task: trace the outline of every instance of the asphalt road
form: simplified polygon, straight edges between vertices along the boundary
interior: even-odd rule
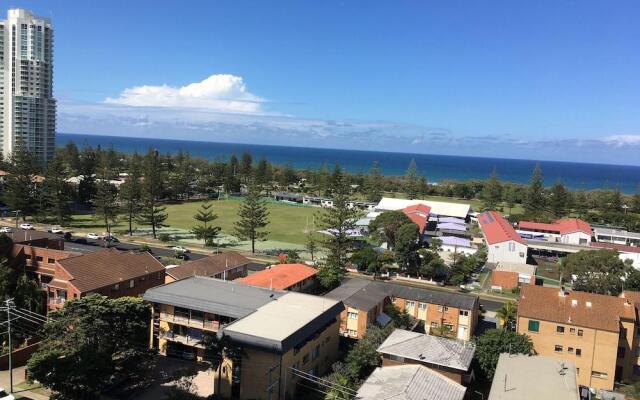
[[[99,240],[85,239],[87,243],[76,243],[75,240],[80,239],[77,237],[72,237],[71,241],[65,242],[65,250],[83,253],[89,253],[101,250],[105,248],[107,244],[104,240]],[[157,257],[171,257],[174,255],[174,251],[169,247],[164,248],[151,246],[150,248],[153,255]],[[137,250],[141,247],[138,244],[118,242],[120,243],[112,243],[110,247],[125,251],[132,250]],[[191,252],[187,254],[190,260],[198,260],[207,256],[203,254]]]

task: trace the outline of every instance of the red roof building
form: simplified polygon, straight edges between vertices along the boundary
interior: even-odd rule
[[[279,264],[237,280],[239,282],[244,284],[278,290],[287,290],[301,292],[306,292],[310,291],[315,287],[317,270],[304,264],[296,263],[298,264]]]
[[[488,211],[478,215],[478,220],[480,227],[482,230],[486,241],[490,245],[503,242],[514,241],[522,244],[526,244],[524,240],[520,237],[508,221],[499,213],[495,211]]]
[[[575,218],[558,219],[551,223],[540,223],[528,221],[521,221],[518,223],[518,227],[523,230],[527,230],[541,232],[555,233],[561,235],[572,234],[570,233],[581,232],[591,236],[593,235],[593,231],[588,223],[582,220]]]
[[[415,204],[402,209],[402,212],[410,218],[419,228],[420,233],[423,233],[426,228],[428,221],[429,215],[431,211],[430,207],[423,204]]]

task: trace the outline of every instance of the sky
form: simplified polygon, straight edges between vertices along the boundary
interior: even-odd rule
[[[3,2],[4,7],[22,7],[52,18],[55,34],[54,94],[58,100],[58,132],[423,153],[594,162],[640,165],[640,23],[640,1],[566,1],[401,1],[144,1],[24,1]]]

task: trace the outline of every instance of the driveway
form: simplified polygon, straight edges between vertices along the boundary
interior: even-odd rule
[[[29,400],[48,400],[49,396],[38,393],[31,391],[25,390],[21,390],[16,387],[19,383],[23,383],[25,381],[24,377],[25,377],[26,366],[22,366],[24,367],[13,368],[14,395],[16,399]],[[9,378],[9,371],[8,370],[4,371],[0,371],[0,386],[4,388],[8,392],[10,387]]]

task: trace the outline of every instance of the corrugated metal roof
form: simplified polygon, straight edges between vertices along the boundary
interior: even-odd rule
[[[432,214],[454,217],[465,219],[470,211],[470,204],[433,201],[429,200],[414,200],[390,198],[385,197],[380,200],[376,207],[376,210],[381,211],[387,211],[400,210],[413,205],[422,204],[430,207]]]
[[[380,400],[384,399],[405,400],[424,400],[428,399],[447,400],[463,400],[466,392],[466,388],[441,374],[421,365],[400,365],[398,366],[378,367],[367,379],[358,391],[355,399],[364,400]]]
[[[396,329],[378,348],[379,353],[387,354],[412,359],[417,361],[455,369],[462,371],[468,371],[475,351],[475,345],[470,342],[404,330]]]

